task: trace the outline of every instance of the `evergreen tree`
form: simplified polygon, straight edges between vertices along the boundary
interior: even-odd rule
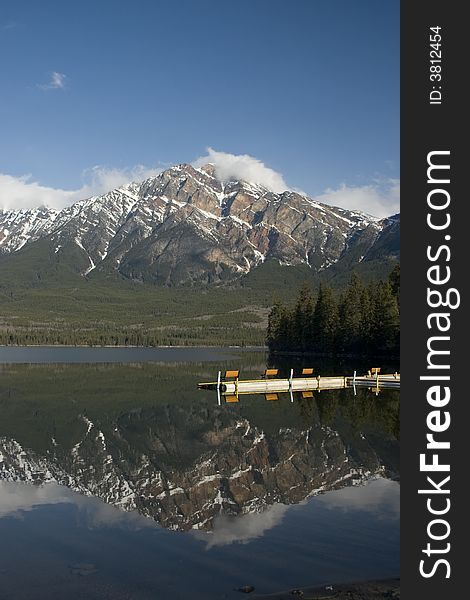
[[[283,305],[280,301],[276,300],[273,305],[269,313],[268,318],[268,323],[266,339],[266,343],[271,350],[279,349],[279,341],[280,329],[281,317],[283,309]]]
[[[271,310],[268,316],[268,328],[266,342],[270,350],[292,350],[292,329],[290,315],[288,310],[281,302],[276,301]]]
[[[391,272],[389,276],[389,283],[391,287],[393,295],[396,297],[399,307],[400,289],[400,263],[397,263]]]
[[[360,337],[358,342],[359,348],[359,353],[363,355],[372,354],[371,345],[371,324],[372,300],[370,290],[370,288],[363,287],[360,299],[361,329]]]
[[[333,351],[335,347],[335,343],[337,322],[337,309],[331,288],[327,286],[320,285],[318,296],[313,315],[313,336],[314,334],[313,346],[317,352],[328,353]]]
[[[351,277],[349,285],[345,293],[341,296],[338,309],[337,352],[354,353],[359,351],[362,344],[364,314],[363,309],[364,293],[364,289],[357,274],[353,273]]]
[[[293,336],[292,345],[294,350],[304,351],[308,350],[311,343],[313,328],[314,303],[311,291],[308,285],[305,284],[300,290],[298,299],[294,308],[292,317],[293,323]]]
[[[373,350],[375,354],[397,354],[399,345],[399,315],[397,299],[394,295],[391,287],[389,283],[381,282],[372,288],[371,317],[371,324],[370,337]]]
[[[332,353],[376,356],[381,355],[390,355],[397,356],[399,352],[399,265],[392,272],[388,281],[371,284],[366,288],[354,272],[347,288],[342,294],[337,305],[331,287],[320,285],[318,296],[315,304],[309,287],[305,286],[300,290],[296,303],[291,309],[275,301],[268,318],[267,344],[271,350],[322,353]]]

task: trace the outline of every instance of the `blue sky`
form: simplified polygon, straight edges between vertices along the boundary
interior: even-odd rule
[[[366,0],[236,0],[179,0],[89,1],[17,0],[2,8],[0,19],[0,59],[2,78],[0,105],[0,208],[15,199],[18,206],[28,206],[47,189],[83,193],[96,191],[130,177],[144,175],[174,163],[191,162],[207,154],[208,146],[221,153],[250,155],[282,175],[287,185],[326,200],[363,203],[357,195],[362,189],[371,202],[382,203],[383,212],[396,207],[399,172],[399,1]]]

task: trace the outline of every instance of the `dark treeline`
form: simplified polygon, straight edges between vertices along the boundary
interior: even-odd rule
[[[109,327],[104,330],[97,329],[92,331],[85,324],[74,327],[54,328],[45,326],[41,329],[27,328],[22,329],[9,327],[0,332],[0,346],[33,345],[107,346],[142,346],[146,347],[165,346],[203,346],[207,345],[222,346],[227,344],[227,339],[232,344],[242,346],[258,346],[263,344],[263,330],[259,328],[252,328],[241,325],[237,327],[235,333],[233,327],[209,327],[203,328],[189,325],[180,329],[169,329],[155,333],[148,333],[141,330],[128,330],[117,327]]]
[[[400,272],[398,264],[390,274],[388,281],[381,281],[364,286],[357,275],[353,273],[348,287],[338,297],[334,296],[332,289],[324,285],[320,286],[316,299],[307,285],[302,288],[294,306],[288,307],[279,302],[275,303],[270,313],[266,342],[271,352],[299,352],[328,355],[385,356],[399,356],[399,280]]]

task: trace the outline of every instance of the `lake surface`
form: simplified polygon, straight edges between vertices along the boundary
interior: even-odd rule
[[[215,393],[196,390],[197,382],[212,379],[219,369],[238,368],[247,378],[259,375],[266,366],[266,353],[254,351],[179,348],[151,349],[153,358],[112,361],[113,353],[147,349],[26,348],[31,364],[5,359],[10,349],[0,349],[0,441],[0,596],[2,600],[78,598],[148,599],[167,598],[204,600],[244,597],[235,589],[249,584],[255,587],[254,595],[301,587],[372,578],[393,577],[399,575],[399,393],[388,390],[376,396],[367,389],[323,391],[311,398],[280,396],[277,401],[268,401],[262,396],[243,396],[238,403],[218,405]],[[63,350],[85,351],[77,362],[64,363]]]
[[[240,349],[203,348],[173,347],[152,348],[148,347],[82,347],[40,346],[21,347],[11,346],[5,347],[0,346],[0,363],[27,363],[31,364],[52,363],[94,363],[101,362],[105,363],[154,362],[160,362],[191,361],[196,359],[201,362],[233,359],[244,350]]]

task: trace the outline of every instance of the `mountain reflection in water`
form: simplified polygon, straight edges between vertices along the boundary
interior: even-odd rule
[[[236,589],[250,583],[260,595],[301,586],[396,576],[399,568],[399,533],[398,522],[399,486],[396,482],[380,478],[363,485],[329,492],[288,508],[275,504],[259,514],[252,513],[239,518],[217,517],[212,532],[195,531],[184,534],[160,528],[155,522],[134,512],[126,512],[53,483],[43,486],[0,482],[0,586],[3,600],[61,600],[65,597],[90,600],[115,599],[150,600],[167,598],[199,600],[235,599],[240,596]]]
[[[398,460],[394,435],[398,417],[398,395],[384,390],[378,399],[367,390],[359,390],[355,397],[350,390],[323,392],[313,398],[298,397],[293,405],[284,397],[274,404],[255,396],[246,398],[237,406],[216,406],[212,394],[195,391],[190,367],[152,365],[83,367],[74,365],[29,367],[14,366],[3,373],[1,386],[2,420],[0,427],[0,473],[3,480],[36,483],[56,482],[84,494],[98,497],[125,510],[134,510],[154,519],[166,528],[182,530],[196,529],[211,530],[215,516],[258,513],[274,503],[291,504],[323,491],[359,483],[374,475],[397,478]],[[191,366],[198,372],[205,367]]]
[[[377,396],[364,389],[321,392],[312,398],[295,397],[292,404],[288,395],[270,403],[262,397],[246,396],[237,404],[218,406],[214,393],[195,390],[196,382],[209,378],[222,364],[189,362],[168,364],[48,365],[3,365],[0,380],[0,529],[21,514],[23,526],[37,514],[63,516],[75,510],[86,531],[108,529],[154,535],[165,530],[187,531],[185,553],[202,545],[210,553],[244,544],[274,543],[277,535],[282,541],[284,555],[292,542],[293,573],[309,572],[315,552],[331,557],[316,575],[303,580],[309,585],[330,578],[344,579],[396,575],[398,567],[398,478],[399,393],[385,390]],[[264,367],[261,353],[246,353],[238,359],[245,375],[258,375]],[[353,566],[360,558],[347,555],[347,548],[358,543],[372,556],[367,565]],[[270,547],[263,556],[251,557],[252,564],[276,564],[270,553],[281,551]],[[233,558],[233,573],[250,562],[250,551]],[[267,593],[277,581],[275,577],[263,588]],[[388,534],[379,538],[382,524]],[[343,558],[334,558],[338,547]]]

